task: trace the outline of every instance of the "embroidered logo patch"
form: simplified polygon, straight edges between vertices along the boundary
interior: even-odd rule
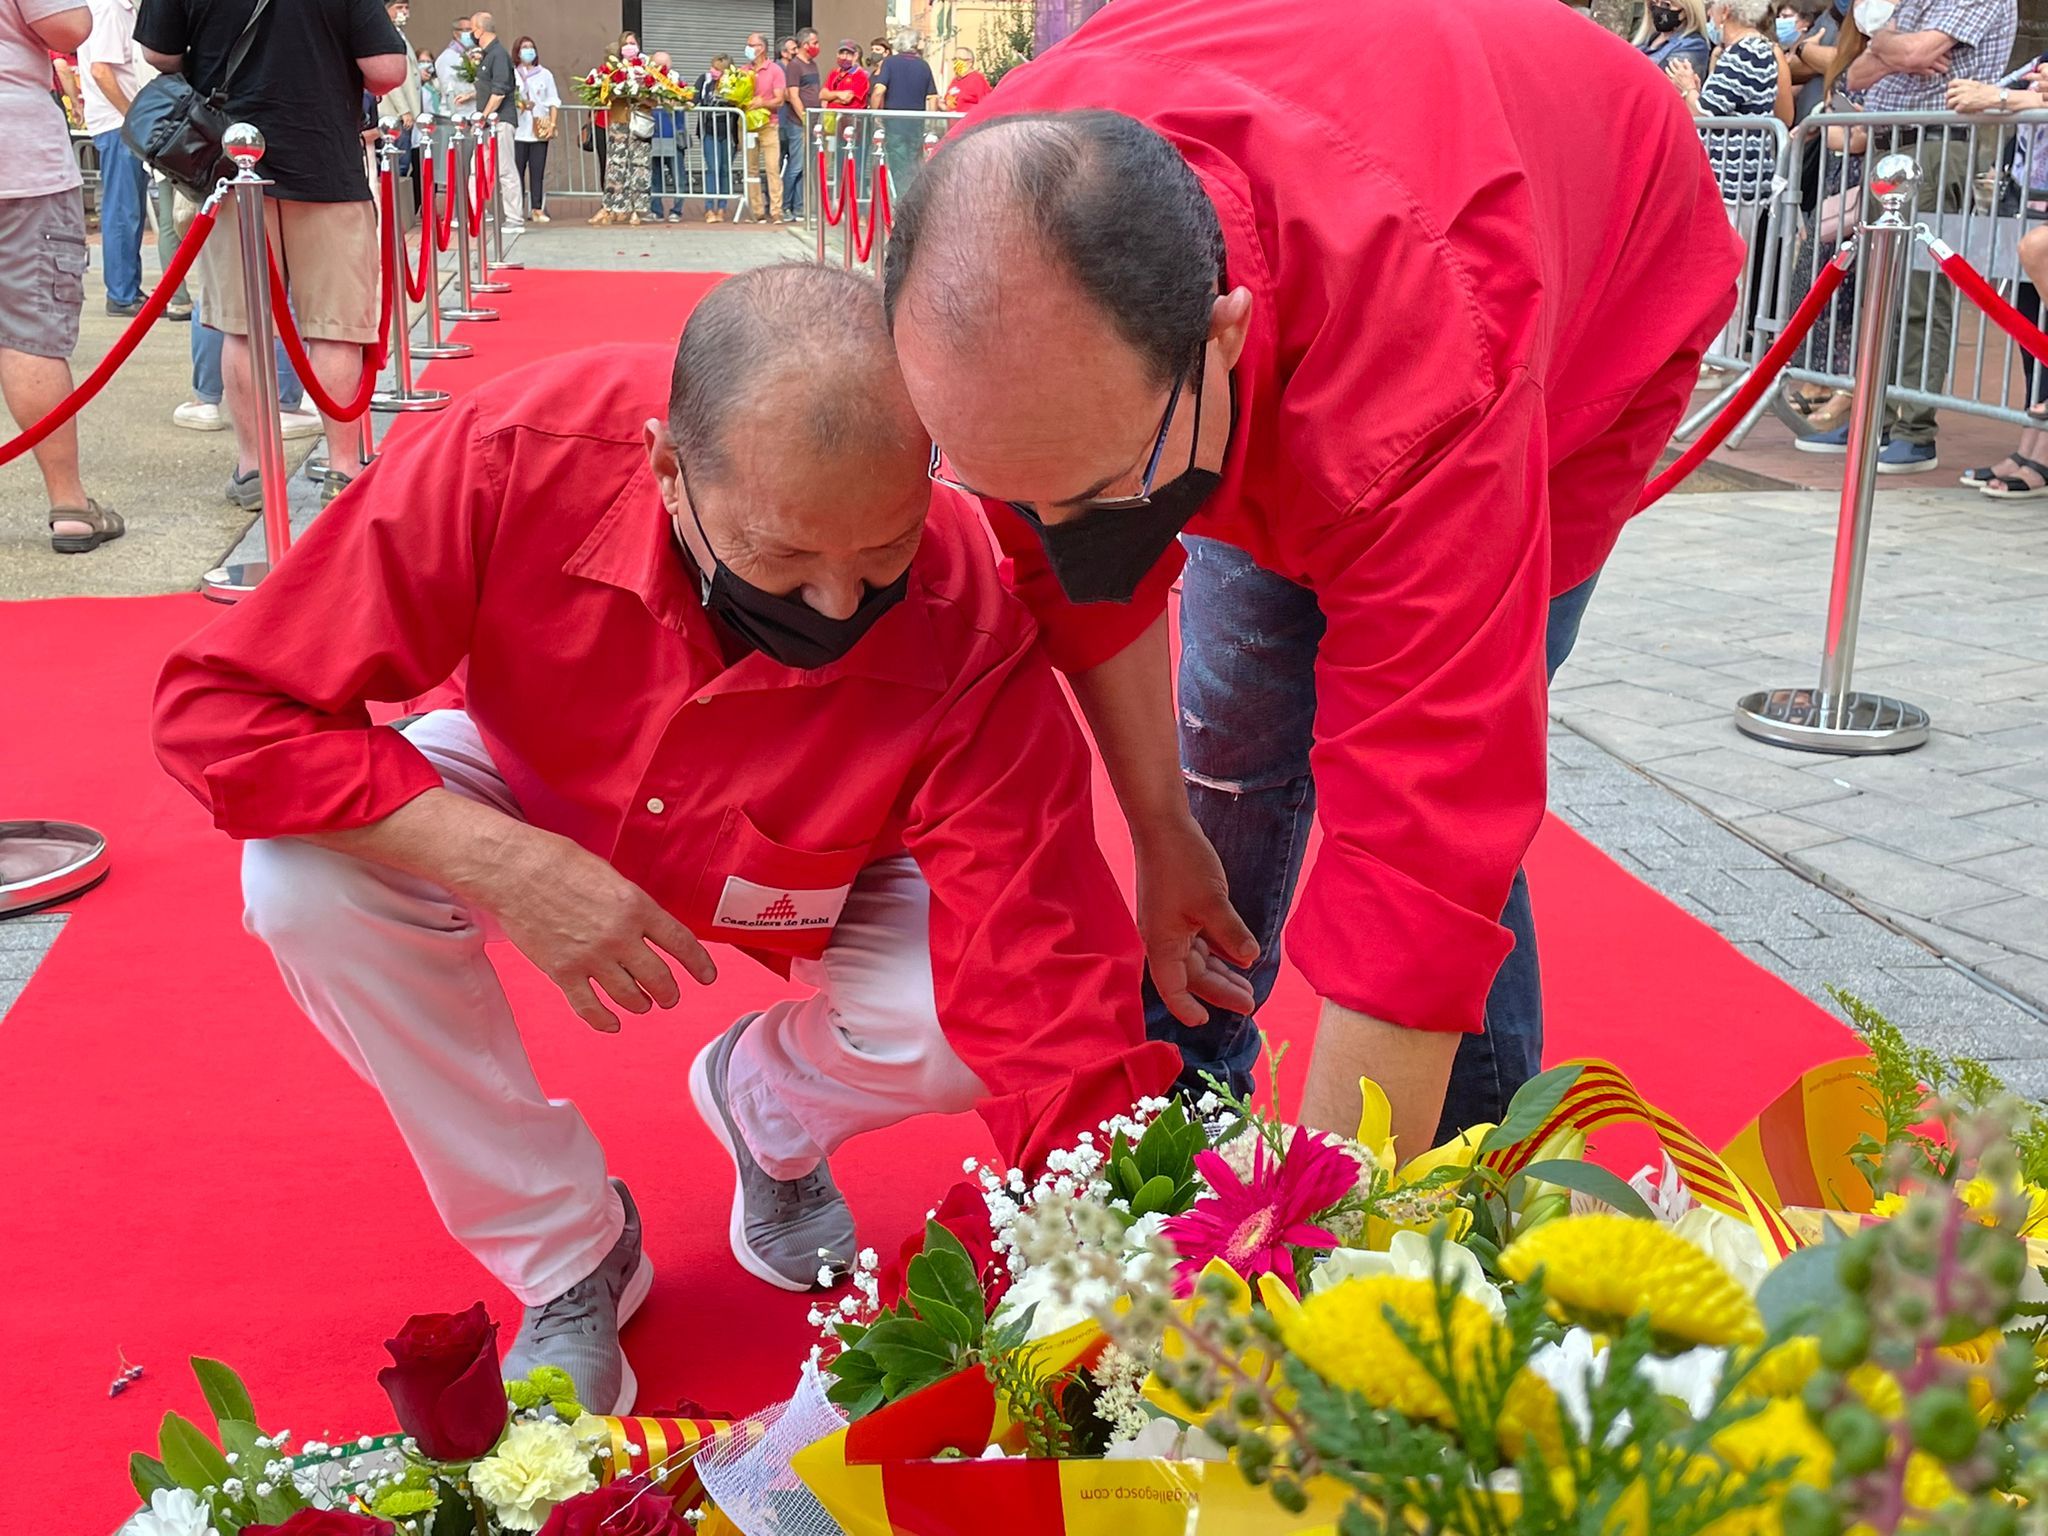
[[[746,930],[775,931],[828,929],[834,925],[851,891],[851,884],[820,890],[791,890],[765,886],[734,876],[727,877],[714,918],[716,926]]]

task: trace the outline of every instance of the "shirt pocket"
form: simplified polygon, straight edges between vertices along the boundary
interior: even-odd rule
[[[699,937],[811,959],[823,953],[853,885],[871,856],[868,846],[824,850],[794,847],[767,837],[741,808],[728,809],[702,875],[693,906],[709,918]]]
[[[48,281],[52,302],[60,308],[75,309],[82,307],[84,296],[84,277],[89,265],[88,248],[84,236],[54,232],[45,234],[45,248],[49,264]]]

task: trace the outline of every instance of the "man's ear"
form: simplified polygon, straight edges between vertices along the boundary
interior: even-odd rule
[[[1226,370],[1233,368],[1240,357],[1246,343],[1253,306],[1253,299],[1249,288],[1238,286],[1213,301],[1209,329],[1209,341],[1218,348],[1219,358]]]
[[[675,444],[665,421],[650,417],[643,425],[643,441],[650,469],[657,483],[663,500],[671,514],[677,513],[682,505],[683,497],[680,481],[680,467]]]

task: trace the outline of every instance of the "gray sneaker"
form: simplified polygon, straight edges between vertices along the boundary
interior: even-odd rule
[[[260,470],[252,470],[245,475],[239,472],[232,472],[225,490],[226,499],[231,504],[248,511],[260,511],[263,505],[263,490]]]
[[[818,1289],[821,1269],[840,1274],[850,1270],[857,1246],[853,1218],[824,1161],[799,1179],[779,1180],[768,1175],[753,1158],[726,1104],[727,1069],[733,1045],[759,1014],[748,1014],[701,1051],[690,1070],[690,1094],[698,1114],[735,1163],[736,1185],[729,1225],[729,1241],[736,1258],[747,1271],[781,1289],[799,1292]]]
[[[539,1366],[554,1365],[566,1371],[575,1385],[579,1401],[591,1414],[618,1415],[631,1411],[638,1384],[620,1343],[619,1331],[650,1293],[654,1270],[643,1250],[638,1211],[623,1181],[613,1179],[625,1209],[625,1226],[615,1246],[594,1272],[547,1303],[526,1307],[519,1328],[502,1366],[507,1381],[523,1377]]]

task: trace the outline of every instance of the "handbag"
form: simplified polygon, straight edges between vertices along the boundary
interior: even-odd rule
[[[258,0],[230,54],[219,86],[202,95],[181,72],[161,74],[146,83],[133,99],[121,129],[125,143],[150,167],[203,204],[220,179],[234,179],[237,167],[224,153],[223,140],[230,123],[226,111],[226,92],[252,46],[257,26],[268,7],[269,0]]]
[[[655,137],[656,122],[653,112],[644,108],[635,107],[630,114],[629,129],[635,140],[650,141]]]

